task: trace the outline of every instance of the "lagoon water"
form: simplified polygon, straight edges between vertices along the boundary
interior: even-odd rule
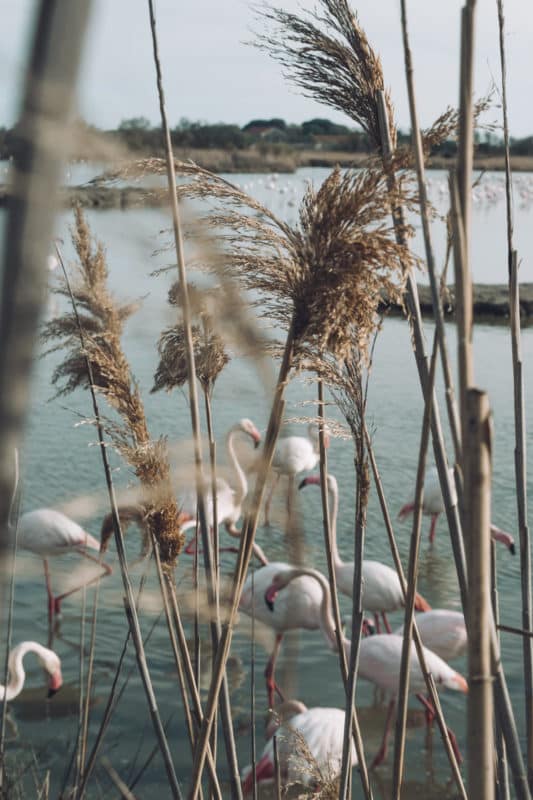
[[[158,335],[175,319],[165,297],[174,273],[151,277],[152,270],[172,263],[172,254],[153,255],[165,238],[159,233],[171,224],[164,210],[89,212],[93,233],[106,244],[111,286],[122,300],[142,298],[141,308],[127,324],[123,344],[143,394],[152,436],[168,435],[180,475],[190,453],[190,429],[187,402],[182,392],[149,394],[156,363]],[[58,355],[36,359],[30,420],[23,462],[23,510],[49,505],[67,510],[97,536],[100,517],[107,511],[105,485],[94,427],[83,422],[90,413],[89,395],[82,392],[54,400],[50,379]],[[413,492],[423,405],[406,321],[389,318],[379,336],[370,383],[368,407],[377,458],[393,517]],[[67,599],[54,647],[62,658],[65,687],[51,702],[46,702],[41,672],[33,665],[29,668],[28,687],[11,705],[20,740],[12,742],[11,751],[26,763],[32,745],[41,765],[52,770],[52,795],[57,797],[73,746],[77,728],[81,596]],[[517,526],[513,460],[514,434],[510,339],[506,327],[480,325],[475,327],[476,383],[488,390],[494,417],[493,521],[516,536]],[[145,635],[155,623],[148,647],[150,667],[180,780],[187,787],[190,758],[176,675],[152,568],[148,566],[148,580],[141,617]],[[320,632],[305,632],[291,639],[284,651],[293,654],[279,662],[279,680],[289,693],[310,705],[344,705],[337,661],[324,645]],[[102,750],[125,781],[131,780],[149,756],[154,742],[147,707],[131,650],[122,675],[134,670],[108,731]],[[224,433],[240,417],[247,416],[264,432],[269,408],[270,385],[243,353],[237,352],[215,387],[214,408],[219,460],[224,463]],[[477,282],[503,283],[507,280],[502,175],[489,175],[475,188],[472,271]],[[108,558],[115,573],[101,584],[97,634],[94,701],[90,726],[90,745],[97,730],[126,632],[118,565],[113,546]],[[437,733],[433,733],[433,747],[428,750],[422,716],[413,700],[407,742],[406,797],[454,797],[449,768]],[[46,604],[41,562],[31,554],[18,555],[13,639],[47,641]],[[427,545],[428,519],[424,519],[419,589],[433,607],[460,608],[450,543],[445,521],[441,518],[434,547]],[[243,625],[235,631],[229,674],[241,767],[250,762],[250,640]],[[310,177],[317,185],[327,170],[302,170],[293,176],[228,176],[289,219],[295,220],[298,200]],[[338,438],[332,441],[328,466],[340,483],[339,545],[348,560],[353,550],[353,448],[350,441]],[[519,174],[515,192],[517,248],[524,260],[520,280],[533,280],[531,208],[532,178]],[[521,625],[519,556],[498,550],[498,587],[503,623]],[[307,562],[325,571],[319,491],[310,486],[300,500]],[[366,752],[371,759],[379,746],[386,705],[379,705],[372,686],[361,681],[356,692]],[[523,744],[524,736],[521,642],[511,635],[502,634],[503,661]],[[392,564],[375,491],[371,494],[364,555]],[[288,389],[287,418],[312,415],[316,389],[301,376]],[[447,692],[441,696],[446,717],[464,750],[466,722],[466,698]],[[164,769],[157,755],[144,771],[134,791],[139,798],[156,789],[158,797],[167,797]],[[271,559],[285,560],[287,552],[282,528],[276,522],[271,528],[258,528],[258,540]],[[258,643],[256,657],[257,748],[263,747],[262,713],[267,703],[262,675],[267,655]],[[523,356],[527,414],[533,391],[533,329],[523,331]],[[54,585],[66,588],[78,573],[79,560],[66,556],[52,562]],[[375,797],[389,797],[392,758],[372,776]],[[445,211],[445,174],[430,173],[430,193],[439,211]],[[98,766],[89,796],[114,796],[102,766]],[[176,572],[184,601],[189,595],[191,563],[183,556]],[[410,523],[396,523],[395,529],[404,563],[407,557]],[[135,482],[128,468],[115,460],[117,485],[124,487]],[[72,218],[64,213],[57,228],[69,257],[68,228]],[[443,222],[434,223],[439,264],[444,258]],[[126,543],[132,560],[138,552],[137,534],[132,530]],[[533,440],[528,433],[528,475],[533,475]],[[456,348],[455,326],[446,326],[452,357]],[[361,796],[359,781],[354,772],[353,797]],[[133,569],[136,586],[147,565]],[[224,554],[224,571],[231,570],[232,555]],[[425,322],[427,340],[432,340],[433,323]],[[58,299],[51,295],[47,312],[52,314]],[[333,403],[326,413],[342,420]],[[88,625],[92,593],[88,591],[86,621]],[[299,426],[292,422],[285,431],[299,432]],[[438,390],[444,419],[443,392]],[[454,665],[464,673],[465,661]],[[340,601],[346,614],[351,604]],[[422,250],[418,233],[415,248]],[[399,625],[401,615],[391,617]],[[222,743],[221,771],[224,776]]]

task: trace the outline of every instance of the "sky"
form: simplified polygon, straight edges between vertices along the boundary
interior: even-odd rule
[[[168,116],[171,127],[184,118],[195,121],[236,123],[242,125],[254,118],[282,117],[291,124],[319,116],[350,125],[345,116],[302,96],[282,74],[280,66],[263,52],[247,44],[264,25],[246,0],[155,0]],[[85,44],[78,93],[78,114],[88,122],[102,128],[115,128],[124,119],[144,115],[155,125],[159,119],[146,0],[93,0],[93,11]],[[448,105],[458,105],[459,32],[461,0],[408,0],[407,5],[420,121],[423,127],[431,124]],[[533,88],[533,3],[528,0],[504,0],[508,70],[508,101],[511,134],[519,138],[533,133],[531,99]],[[21,87],[36,6],[35,0],[0,0],[0,125],[12,125],[17,116]],[[374,49],[381,55],[387,85],[391,90],[400,128],[410,129],[403,61],[399,0],[356,0],[352,3]],[[475,85],[477,94],[485,94],[493,82],[500,83],[500,72],[496,0],[477,0]],[[304,0],[277,0],[284,10],[313,9],[317,3]],[[500,109],[494,109],[487,119],[500,120]]]

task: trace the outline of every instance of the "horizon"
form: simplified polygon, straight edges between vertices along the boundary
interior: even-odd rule
[[[198,0],[193,8],[177,9],[173,0],[160,0],[156,7],[168,115],[174,127],[182,118],[214,124],[228,120],[240,127],[255,118],[282,118],[290,125],[317,117],[348,126],[355,124],[344,114],[302,96],[283,76],[281,67],[263,52],[244,43],[254,38],[252,30],[261,26],[250,5],[240,0],[227,0],[223,6],[211,0]],[[78,115],[89,124],[106,130],[116,129],[123,120],[144,116],[155,126],[159,118],[147,9],[145,2],[95,0],[78,87]],[[421,127],[428,127],[449,106],[458,105],[459,28],[461,0],[429,9],[423,0],[411,0],[408,10],[417,97]],[[506,7],[507,74],[510,133],[515,139],[529,136],[533,126],[524,97],[529,96],[531,64],[530,43],[533,39],[533,7],[518,0],[508,0]],[[22,82],[36,4],[34,0],[0,1],[3,13],[0,83],[0,124],[11,127],[16,120]],[[353,5],[372,45],[381,57],[387,86],[391,89],[400,129],[410,130],[398,3],[391,4],[388,15],[367,0]],[[493,14],[478,15],[475,80],[476,96],[484,95],[493,79],[498,86],[500,78],[496,5]],[[499,108],[494,105],[484,120],[501,124]],[[285,0],[283,8],[296,12],[301,5],[295,0]]]

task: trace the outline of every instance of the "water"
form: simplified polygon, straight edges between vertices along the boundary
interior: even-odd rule
[[[166,292],[175,274],[150,277],[151,270],[172,262],[171,254],[152,255],[162,242],[159,232],[171,224],[164,210],[89,212],[92,230],[106,245],[112,287],[122,299],[142,298],[141,310],[126,324],[124,347],[142,391],[152,436],[167,434],[171,444],[180,443],[177,453],[179,467],[186,463],[190,436],[188,407],[183,393],[149,395],[156,360],[156,343],[161,330],[173,322],[173,312],[166,303]],[[52,401],[51,377],[57,355],[36,360],[28,435],[23,461],[23,509],[45,506],[61,507],[82,520],[80,497],[89,509],[84,525],[97,536],[101,514],[107,510],[104,480],[94,428],[81,422],[90,412],[89,396],[84,392]],[[368,404],[376,455],[393,517],[413,492],[423,405],[406,322],[390,318],[379,336],[371,379]],[[28,743],[32,743],[41,764],[52,769],[54,797],[60,787],[77,728],[79,666],[80,596],[65,600],[63,619],[54,646],[62,660],[65,688],[47,704],[42,675],[33,663],[28,670],[28,688],[11,705],[22,742],[11,750],[24,762]],[[476,383],[488,390],[494,416],[493,522],[517,535],[516,506],[513,493],[513,406],[509,333],[505,328],[480,325],[475,327]],[[141,618],[145,636],[155,624],[148,648],[151,673],[164,721],[169,720],[169,737],[179,779],[187,786],[190,755],[173,662],[163,617],[159,618],[158,585],[150,569]],[[285,644],[284,653],[296,650],[297,658],[280,658],[278,675],[281,685],[308,705],[343,706],[343,696],[336,659],[325,647],[320,633],[306,631]],[[133,654],[129,651],[123,675],[133,672],[101,749],[126,781],[137,773],[153,748],[151,725]],[[249,416],[264,432],[269,408],[269,387],[249,359],[236,353],[214,389],[214,413],[220,460],[224,461],[223,433],[242,416]],[[108,559],[115,573],[101,584],[95,668],[95,698],[90,727],[90,743],[97,730],[126,632],[118,563],[112,546]],[[491,176],[485,199],[474,204],[473,268],[475,281],[500,282],[506,281],[504,215],[498,176]],[[453,797],[446,759],[436,732],[432,757],[424,748],[423,716],[412,701],[407,743],[406,797]],[[42,563],[30,554],[20,553],[17,564],[14,642],[32,638],[45,644],[48,636]],[[459,608],[459,597],[445,521],[440,520],[435,547],[427,546],[428,519],[424,519],[419,590],[434,607]],[[243,625],[235,631],[229,674],[241,767],[250,761],[250,642]],[[302,170],[293,177],[230,176],[290,219],[296,214],[296,202],[310,176],[317,185],[326,170]],[[340,483],[339,546],[347,560],[353,550],[353,448],[350,440],[333,439],[328,464]],[[503,623],[521,625],[519,561],[506,551],[498,550],[498,585]],[[309,563],[325,571],[322,543],[320,492],[309,486],[299,498]],[[366,752],[371,759],[379,745],[386,705],[375,706],[374,688],[361,681],[356,692]],[[524,730],[520,640],[502,634],[503,660],[520,732]],[[371,492],[365,555],[392,564],[375,491]],[[315,413],[303,402],[314,400],[316,391],[303,376],[292,381],[287,394],[287,418]],[[466,718],[464,697],[447,692],[441,696],[446,717],[464,751]],[[143,798],[151,788],[167,797],[164,769],[158,755],[147,767],[135,791]],[[258,530],[258,539],[271,559],[286,560],[284,533],[275,525]],[[532,251],[532,228],[526,224],[530,212],[517,191],[516,244],[524,255]],[[55,591],[63,589],[78,575],[79,558],[65,557],[52,562]],[[262,676],[267,656],[258,645],[256,671],[259,750],[263,747],[262,718],[266,700]],[[533,392],[533,330],[522,333],[526,399]],[[392,758],[373,777],[376,798],[389,796]],[[190,562],[183,556],[177,573],[182,603],[189,596]],[[409,523],[396,523],[396,533],[404,563],[408,551]],[[433,199],[443,211],[442,174],[431,173]],[[115,459],[117,485],[135,483],[129,470]],[[131,559],[138,553],[137,533],[128,534],[127,545]],[[68,239],[69,214],[59,220],[58,233]],[[447,325],[450,353],[455,354],[455,327]],[[520,175],[520,191],[526,194],[532,178]],[[522,266],[522,280],[532,279],[530,261]],[[533,474],[531,435],[528,436],[529,475]],[[330,404],[326,413],[340,421],[338,410]],[[360,797],[359,779],[354,773],[354,797]],[[443,259],[442,236],[436,242],[439,260]],[[226,553],[223,563],[229,573],[233,558]],[[101,765],[95,775],[108,788]],[[426,323],[426,336],[430,342],[434,325]],[[341,599],[343,613],[349,613],[350,603]],[[138,586],[142,566],[132,572]],[[398,625],[402,615],[395,614],[390,621]],[[465,662],[453,665],[464,673]],[[442,385],[438,394],[444,410]],[[94,782],[91,796],[99,796]],[[295,423],[286,430],[299,431]]]

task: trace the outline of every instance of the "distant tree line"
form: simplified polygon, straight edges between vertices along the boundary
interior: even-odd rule
[[[220,123],[211,124],[183,119],[170,131],[174,147],[188,148],[234,150],[258,149],[262,151],[277,150],[308,149],[362,153],[371,152],[371,146],[367,136],[362,130],[352,129],[326,119],[316,118],[297,124],[289,124],[279,118],[254,119],[242,127],[236,125]],[[122,121],[118,129],[104,132],[134,152],[155,153],[162,151],[162,138],[160,126],[151,126],[150,121],[142,116]],[[480,155],[502,155],[504,151],[503,140],[491,132],[485,132],[477,135],[477,150]],[[14,155],[19,145],[19,137],[15,128],[0,128],[0,159],[6,159]],[[511,140],[511,155],[533,155],[533,136]],[[452,157],[456,152],[456,143],[451,140],[442,144],[435,152],[441,155]],[[408,144],[410,137],[408,133],[399,132],[400,144]],[[75,153],[82,158],[84,153]]]

